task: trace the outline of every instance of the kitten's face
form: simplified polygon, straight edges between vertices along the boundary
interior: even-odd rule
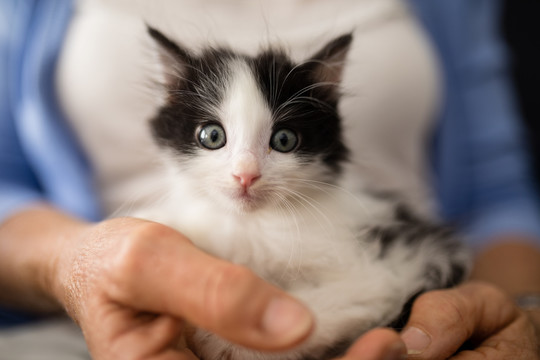
[[[149,34],[157,41],[167,80],[168,100],[151,122],[155,139],[167,150],[179,176],[186,180],[197,194],[237,211],[252,211],[274,203],[287,209],[290,205],[306,203],[313,192],[322,187],[320,182],[331,183],[338,177],[342,163],[347,158],[347,150],[341,139],[340,119],[337,111],[338,89],[344,59],[351,41],[351,35],[340,37],[327,45],[311,59],[302,64],[294,64],[283,52],[267,51],[253,58],[236,54],[227,50],[210,49],[197,56],[192,55],[152,28]]]

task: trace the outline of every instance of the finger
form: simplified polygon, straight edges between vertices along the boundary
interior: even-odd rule
[[[176,344],[180,342],[183,325],[182,321],[168,316],[155,316],[149,315],[139,316],[129,309],[113,305],[110,305],[110,309],[106,310],[108,316],[99,316],[101,320],[101,325],[100,337],[93,339],[89,339],[89,344],[91,348],[98,349],[105,347],[107,352],[114,355],[115,359],[147,359],[147,358],[168,353],[168,350],[177,348]],[[99,354],[93,354],[96,358],[100,358]],[[97,343],[102,346],[92,346]]]
[[[535,331],[534,326],[524,313],[520,311],[517,317],[509,323],[502,329],[478,344],[473,350],[461,351],[450,358],[449,360],[471,360],[502,359],[523,360],[538,359],[540,352],[539,340]]]
[[[187,350],[181,351],[169,350],[166,352],[155,356],[148,359],[149,360],[198,360],[198,358],[190,351],[186,349]]]
[[[342,359],[347,360],[359,359],[364,360],[401,360],[406,359],[407,354],[405,345],[398,334],[394,331],[389,329],[374,329],[365,334],[353,344]]]
[[[111,282],[116,285],[110,289],[112,296],[124,304],[155,313],[164,313],[181,318],[239,344],[264,350],[274,350],[285,349],[295,345],[307,337],[313,328],[313,318],[310,312],[296,300],[277,288],[263,281],[246,268],[217,259],[201,251],[178,232],[155,223],[147,223],[130,234],[131,239],[118,255],[110,273],[121,278]]]
[[[176,344],[180,342],[180,338],[183,327],[182,321],[168,316],[160,315],[142,322],[135,328],[128,332],[130,338],[129,341],[133,343],[132,348],[142,344],[146,351],[146,355],[162,353],[168,349],[176,347]],[[129,348],[127,345],[125,348]]]
[[[503,328],[518,316],[518,311],[511,301],[501,292],[490,285],[479,283],[469,283],[453,289],[429,292],[421,296],[415,301],[409,321],[401,336],[407,347],[411,359],[446,359],[456,352],[467,340],[478,342]]]

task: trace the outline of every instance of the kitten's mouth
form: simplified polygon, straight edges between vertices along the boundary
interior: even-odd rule
[[[234,200],[239,206],[240,210],[245,212],[253,211],[259,208],[263,205],[263,199],[259,196],[257,192],[250,189],[246,189],[242,188],[235,192],[233,196]]]

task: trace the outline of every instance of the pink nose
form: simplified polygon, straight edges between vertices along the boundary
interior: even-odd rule
[[[237,174],[233,174],[233,176],[243,187],[247,189],[248,188],[256,181],[261,177],[261,175],[257,173],[241,173]]]

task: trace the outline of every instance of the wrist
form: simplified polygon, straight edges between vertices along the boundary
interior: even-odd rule
[[[39,286],[44,294],[55,301],[67,312],[73,317],[77,302],[73,295],[79,291],[78,287],[82,284],[84,270],[81,266],[77,266],[79,257],[84,253],[83,243],[84,235],[93,225],[77,221],[64,223],[61,231],[56,238],[53,245],[50,249],[50,261],[44,265],[46,275],[42,280]]]
[[[65,215],[54,209],[45,205],[38,204],[12,216],[4,222],[0,228],[0,284],[3,290],[0,294],[0,300],[7,305],[26,310],[41,312],[51,312],[60,310],[61,299],[59,293],[58,271],[73,243],[69,241],[83,223],[78,220]]]

